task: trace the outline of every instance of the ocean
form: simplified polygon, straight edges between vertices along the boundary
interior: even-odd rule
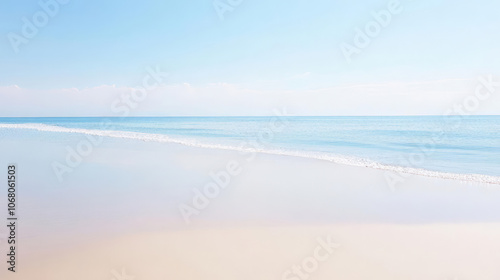
[[[244,151],[253,150],[265,153],[312,158],[347,164],[439,177],[496,183],[500,183],[500,116],[449,116],[361,117],[311,117],[270,116],[266,117],[150,117],[106,118],[96,117],[74,118],[0,118],[0,139],[23,137],[44,139],[48,133],[57,134],[57,141],[64,141],[65,135],[84,134],[118,138],[181,144],[206,148]]]

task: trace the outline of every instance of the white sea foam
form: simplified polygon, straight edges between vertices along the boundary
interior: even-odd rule
[[[259,149],[245,148],[238,146],[225,145],[205,143],[192,139],[183,139],[173,138],[166,135],[123,131],[70,128],[41,124],[31,123],[33,124],[0,124],[0,128],[17,129],[28,129],[48,132],[69,133],[84,134],[96,136],[140,140],[148,142],[173,143],[200,148],[230,150],[244,152],[256,152],[265,154],[280,155],[308,158],[322,160],[336,163],[346,165],[371,168],[401,173],[419,175],[431,177],[489,184],[500,184],[500,177],[480,174],[467,174],[443,172],[410,167],[397,166],[379,163],[371,160],[345,156],[300,151],[277,149]]]

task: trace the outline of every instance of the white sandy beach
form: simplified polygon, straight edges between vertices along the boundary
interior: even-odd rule
[[[257,154],[253,160],[236,152],[189,147],[181,145],[106,138],[61,184],[50,168],[53,161],[64,161],[66,145],[74,145],[82,136],[76,134],[62,141],[47,133],[37,143],[24,140],[8,142],[1,149],[6,158],[18,158],[20,182],[20,217],[18,271],[14,274],[1,269],[1,279],[94,280],[105,279],[262,279],[412,279],[470,279],[499,280],[498,261],[500,257],[500,188],[495,185],[481,185],[427,177],[412,176],[394,189],[388,187],[383,170],[341,165],[324,161],[286,156]],[[191,205],[194,193],[213,181],[210,173],[226,170],[229,162],[237,162],[241,170],[197,215],[190,216],[190,225],[186,224],[179,210],[180,204]],[[318,239],[329,237],[339,246],[330,253],[324,248],[317,254]],[[307,266],[302,275],[291,271],[294,265]]]
[[[82,279],[114,279],[114,274],[134,276],[126,279],[277,279],[301,279],[296,275],[283,275],[295,265],[311,266],[310,273],[303,269],[305,279],[451,279],[499,279],[498,261],[500,257],[500,224],[484,224],[442,225],[438,224],[413,226],[377,225],[346,225],[315,227],[302,226],[290,227],[225,228],[187,231],[147,233],[114,238],[59,255],[42,259],[31,264],[23,264],[20,268],[20,273],[10,279]],[[316,239],[330,237],[341,245],[329,255],[326,250],[321,252],[324,261],[317,260],[317,269],[305,260],[313,257],[316,248],[320,245]]]

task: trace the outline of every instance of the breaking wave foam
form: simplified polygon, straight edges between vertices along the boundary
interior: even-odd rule
[[[328,161],[340,164],[353,166],[373,168],[387,171],[447,179],[490,184],[496,184],[500,185],[500,177],[480,174],[467,174],[433,171],[424,169],[384,164],[366,159],[345,156],[299,151],[279,149],[262,149],[246,148],[235,146],[215,144],[203,143],[193,139],[179,139],[170,137],[166,135],[123,131],[70,128],[41,124],[0,124],[0,128],[19,129],[28,129],[49,132],[70,133],[91,135],[95,136],[139,140],[149,142],[172,143],[201,148],[228,150],[243,152],[256,152],[265,154],[290,156]]]

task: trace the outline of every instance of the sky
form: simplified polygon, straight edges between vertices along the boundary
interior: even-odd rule
[[[320,0],[314,1],[296,0],[278,1],[248,0],[196,0],[184,1],[146,0],[142,1],[112,0],[103,1],[85,0],[0,0],[0,117],[43,116],[106,116],[271,115],[274,109],[284,107],[298,115],[439,115],[465,103],[469,114],[498,114],[500,110],[500,87],[495,84],[488,97],[480,98],[473,96],[484,79],[500,81],[500,16],[500,1],[432,0],[370,0],[350,1]]]

